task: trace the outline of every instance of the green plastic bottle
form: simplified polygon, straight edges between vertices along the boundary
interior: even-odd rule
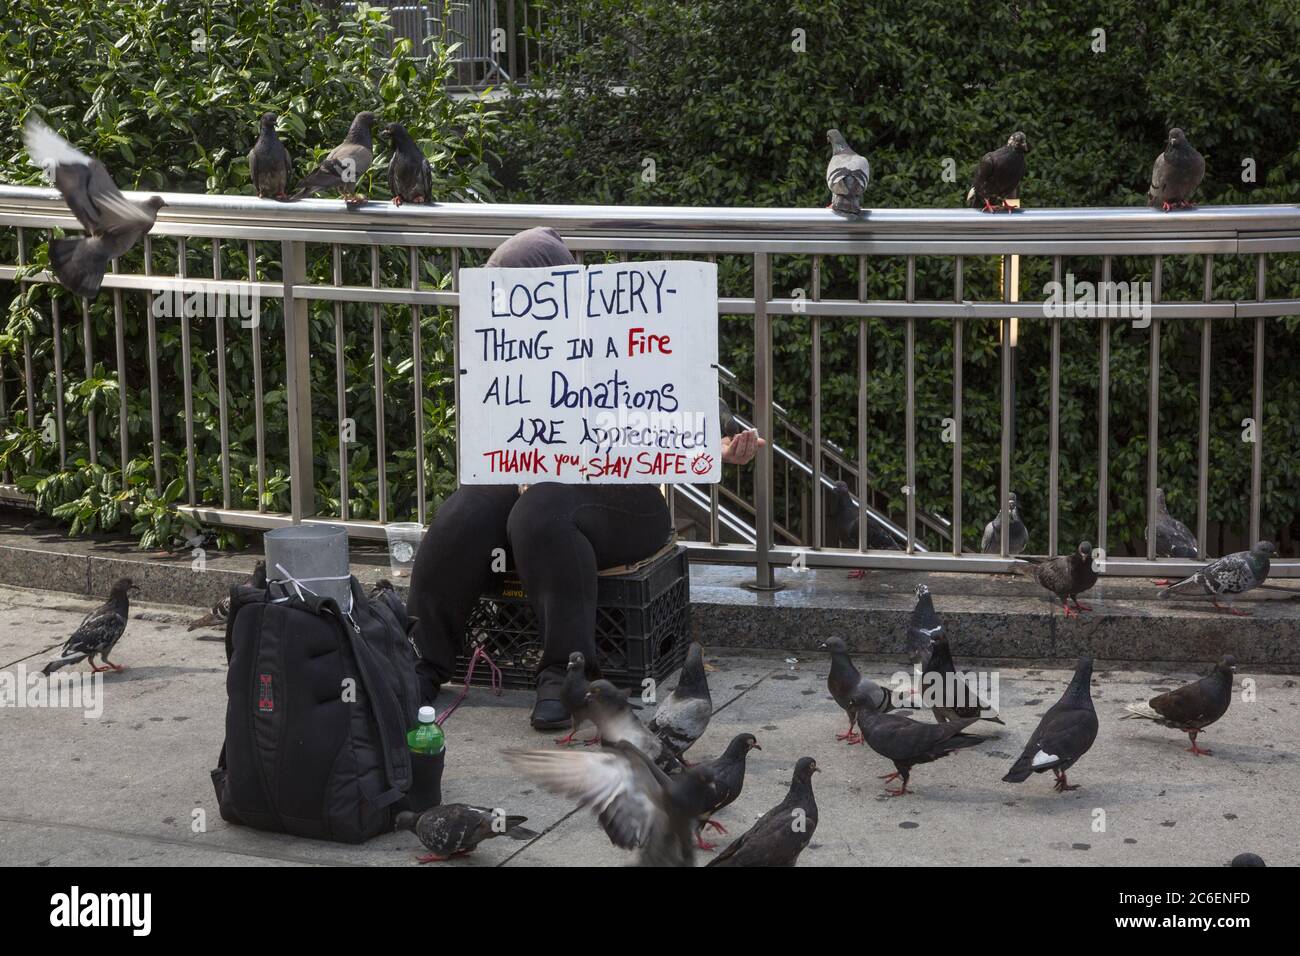
[[[422,706],[418,713],[419,724],[407,733],[408,747],[414,752],[431,756],[435,756],[445,749],[445,736],[443,730],[435,721],[436,714],[433,706]]]

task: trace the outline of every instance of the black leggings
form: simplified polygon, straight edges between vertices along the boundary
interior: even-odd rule
[[[596,486],[545,483],[530,485],[523,495],[512,485],[463,485],[445,500],[425,536],[414,563],[407,611],[418,620],[414,638],[424,660],[420,666],[426,698],[431,698],[439,684],[450,679],[470,613],[492,579],[493,551],[505,548],[539,617],[544,651],[539,667],[539,694],[545,698],[556,698],[570,652],[581,651],[593,667],[596,660],[595,642],[597,570],[644,560],[666,544],[671,526],[665,499],[656,485]]]

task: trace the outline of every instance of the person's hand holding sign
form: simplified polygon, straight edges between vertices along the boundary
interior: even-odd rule
[[[752,461],[759,447],[767,443],[759,435],[755,429],[750,429],[733,436],[723,436],[721,440],[722,444],[722,462],[731,464],[744,465]]]

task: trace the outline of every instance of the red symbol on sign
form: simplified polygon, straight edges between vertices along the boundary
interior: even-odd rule
[[[705,453],[699,453],[692,461],[692,470],[697,475],[703,475],[709,473],[712,468],[713,460],[711,456]]]

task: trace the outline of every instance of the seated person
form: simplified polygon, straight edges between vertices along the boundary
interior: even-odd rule
[[[530,721],[537,730],[558,730],[570,724],[558,697],[570,653],[582,651],[594,678],[597,658],[595,646],[597,571],[637,563],[655,554],[669,541],[671,529],[667,503],[657,484],[577,485],[543,482],[521,488],[514,485],[461,485],[440,507],[416,555],[407,610],[418,622],[413,637],[423,659],[418,665],[424,703],[432,703],[442,682],[450,680],[471,611],[491,582],[494,551],[506,548],[538,616],[544,650],[537,679],[537,697]],[[536,227],[509,238],[489,258],[488,266],[523,268],[573,264],[575,260],[555,230]],[[723,438],[723,461],[744,465],[752,459],[761,441],[752,429]]]

